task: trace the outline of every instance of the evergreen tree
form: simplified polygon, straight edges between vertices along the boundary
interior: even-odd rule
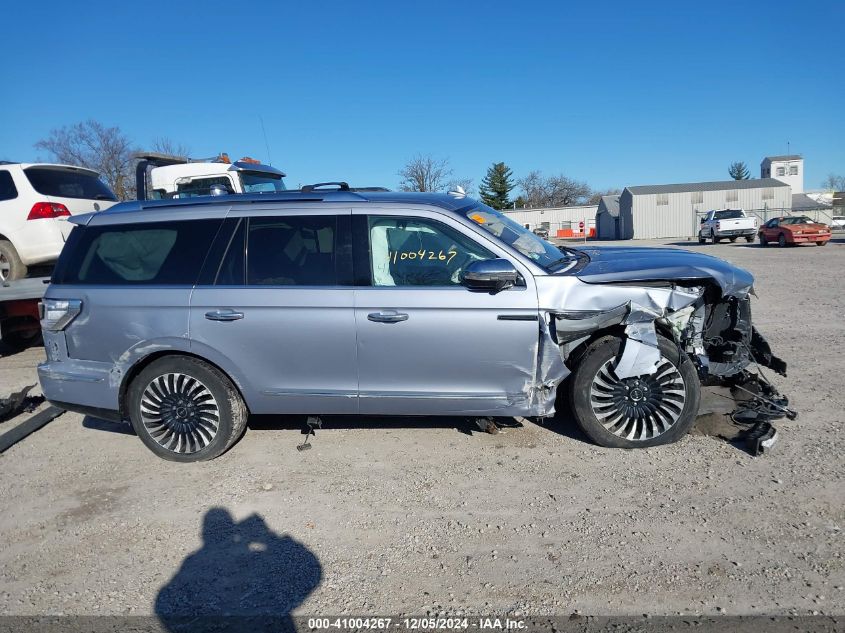
[[[480,196],[484,203],[496,209],[501,210],[510,206],[509,194],[515,185],[512,179],[512,170],[502,162],[492,164],[488,169],[479,190]]]
[[[729,168],[729,175],[735,180],[746,180],[750,178],[750,174],[746,165],[743,161],[732,162]]]

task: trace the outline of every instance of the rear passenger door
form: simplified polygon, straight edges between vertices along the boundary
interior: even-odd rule
[[[350,211],[324,214],[301,210],[256,212],[231,212],[227,222],[230,227],[228,245],[215,244],[213,262],[220,262],[213,271],[207,266],[191,300],[190,335],[198,354],[228,365],[253,413],[357,413],[356,347],[351,279],[351,246]]]

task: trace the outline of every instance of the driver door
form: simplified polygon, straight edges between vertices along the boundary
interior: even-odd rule
[[[365,414],[420,415],[462,414],[467,415],[517,415],[526,407],[529,386],[533,383],[539,336],[539,310],[534,280],[527,268],[496,247],[493,241],[478,237],[447,215],[421,210],[414,214],[386,209],[371,215],[367,210],[353,211],[356,286],[354,296],[359,374],[359,412]],[[471,291],[460,284],[460,272],[471,261],[500,257],[511,259],[523,277],[521,285],[498,293]]]

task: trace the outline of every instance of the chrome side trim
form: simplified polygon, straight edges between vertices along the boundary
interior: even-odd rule
[[[528,396],[524,393],[513,394],[505,393],[443,393],[433,394],[429,392],[396,392],[376,391],[360,392],[360,398],[383,398],[404,399],[449,400],[477,400],[506,401],[509,403],[513,403],[525,401]]]
[[[308,390],[298,390],[268,389],[261,391],[262,395],[281,397],[335,397],[354,398],[358,397],[358,393],[339,390],[314,391]]]

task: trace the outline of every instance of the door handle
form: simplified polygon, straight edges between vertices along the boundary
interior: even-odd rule
[[[213,310],[205,313],[205,318],[214,321],[235,321],[244,318],[244,313],[231,310]]]
[[[394,323],[408,320],[409,316],[407,313],[401,313],[394,310],[386,310],[378,312],[372,313],[367,315],[368,320],[375,322],[386,323]]]

